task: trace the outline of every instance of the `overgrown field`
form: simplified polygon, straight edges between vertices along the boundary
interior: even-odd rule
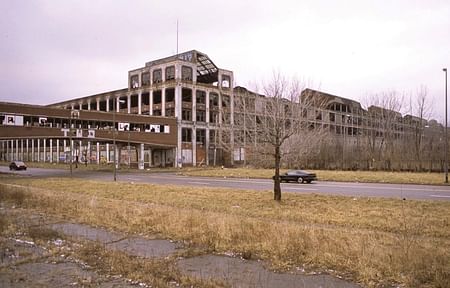
[[[14,202],[23,207],[78,222],[105,227],[119,231],[149,235],[159,234],[163,237],[181,241],[189,246],[200,248],[205,252],[239,252],[247,258],[257,258],[269,260],[275,269],[282,270],[301,268],[311,271],[330,271],[370,287],[402,283],[408,287],[450,287],[450,201],[414,201],[311,195],[301,195],[285,193],[281,203],[273,202],[271,191],[264,192],[198,187],[187,187],[61,179],[32,180],[0,175],[0,200]]]

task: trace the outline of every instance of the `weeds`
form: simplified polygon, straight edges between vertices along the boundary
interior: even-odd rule
[[[444,202],[409,201],[378,199],[357,199],[329,196],[285,194],[285,198],[281,204],[276,204],[263,192],[148,185],[115,184],[74,180],[34,180],[26,184],[47,189],[30,188],[31,201],[27,201],[27,206],[49,214],[61,215],[72,220],[125,232],[151,235],[157,233],[166,238],[175,239],[194,247],[200,247],[204,250],[222,253],[231,252],[253,259],[258,258],[270,260],[274,268],[282,270],[303,267],[317,271],[331,269],[371,287],[393,283],[405,284],[411,287],[425,286],[444,287],[448,282],[450,267],[450,233],[448,225],[450,218],[450,203]],[[109,260],[107,267],[116,267],[121,261],[129,261],[118,254],[116,260]],[[174,274],[163,276],[166,281],[181,281],[175,270]],[[140,264],[133,263],[128,270],[138,269]],[[108,271],[116,273],[122,273],[121,269]]]
[[[26,189],[22,187],[16,187],[8,185],[2,184],[0,184],[0,202],[8,202],[13,204],[18,207],[22,206],[24,202],[27,195],[26,194]]]
[[[38,240],[47,241],[51,240],[62,239],[62,235],[57,231],[47,227],[43,226],[35,226],[33,227],[29,227],[27,232],[28,236],[32,238],[34,242],[35,241]]]
[[[154,287],[172,287],[176,284],[177,288],[181,283],[181,287],[202,287],[206,288],[213,287],[225,287],[219,282],[198,280],[182,275],[175,266],[174,260],[166,259],[162,260],[146,259],[130,256],[122,252],[108,250],[101,245],[93,243],[85,243],[75,253],[76,257],[87,263],[89,265],[96,268],[97,271],[105,275],[120,275],[123,277],[148,284]]]

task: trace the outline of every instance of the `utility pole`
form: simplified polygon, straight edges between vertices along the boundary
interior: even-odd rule
[[[448,131],[447,125],[448,127],[447,121],[448,123],[447,116],[447,68],[443,68],[443,70],[445,73],[445,143],[445,147],[444,151],[445,155],[444,159],[445,163],[444,162],[445,172],[445,183],[448,183],[448,139],[447,135],[448,133],[447,129]]]

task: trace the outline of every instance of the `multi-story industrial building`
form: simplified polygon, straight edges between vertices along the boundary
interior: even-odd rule
[[[260,100],[252,102],[255,107],[248,107],[256,114],[258,102],[264,101],[265,97],[241,87],[234,87],[233,71],[218,68],[206,54],[194,50],[146,63],[143,67],[129,71],[127,88],[79,98],[44,106],[7,103],[0,103],[0,155],[2,160],[14,160],[56,162],[66,162],[72,159],[88,163],[113,162],[116,154],[118,163],[136,166],[140,168],[159,166],[179,166],[220,165],[240,162],[247,158],[245,145],[240,141],[234,141],[242,128],[236,116],[242,112],[239,107],[235,107],[242,97],[256,97]],[[362,137],[375,133],[374,137],[381,137],[385,130],[373,120],[394,113],[396,135],[409,130],[405,126],[411,126],[399,112],[386,113],[386,109],[375,107],[364,110],[358,102],[307,88],[302,93],[327,99],[325,106],[309,108],[305,116],[311,127],[324,127],[335,136],[343,135],[343,139],[351,144]],[[224,140],[224,130],[229,132]]]

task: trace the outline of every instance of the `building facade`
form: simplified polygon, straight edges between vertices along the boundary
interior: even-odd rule
[[[9,103],[0,103],[0,158],[6,161],[15,160],[53,162],[66,162],[72,160],[88,163],[112,163],[116,154],[118,165],[125,164],[142,169],[147,167],[229,165],[251,162],[248,146],[242,139],[242,107],[238,107],[245,97],[254,99],[246,109],[255,115],[264,113],[262,109],[266,97],[234,85],[233,71],[218,68],[206,54],[193,50],[176,55],[148,62],[144,66],[128,72],[128,88],[97,94],[43,106]],[[342,141],[342,154],[348,153],[364,141],[384,141],[388,132],[394,139],[417,130],[418,125],[425,128],[428,122],[379,107],[372,106],[365,110],[359,102],[306,88],[301,94],[326,100],[326,105],[310,106],[302,116],[309,127],[325,129],[336,141]],[[389,128],[379,119],[390,118]]]

